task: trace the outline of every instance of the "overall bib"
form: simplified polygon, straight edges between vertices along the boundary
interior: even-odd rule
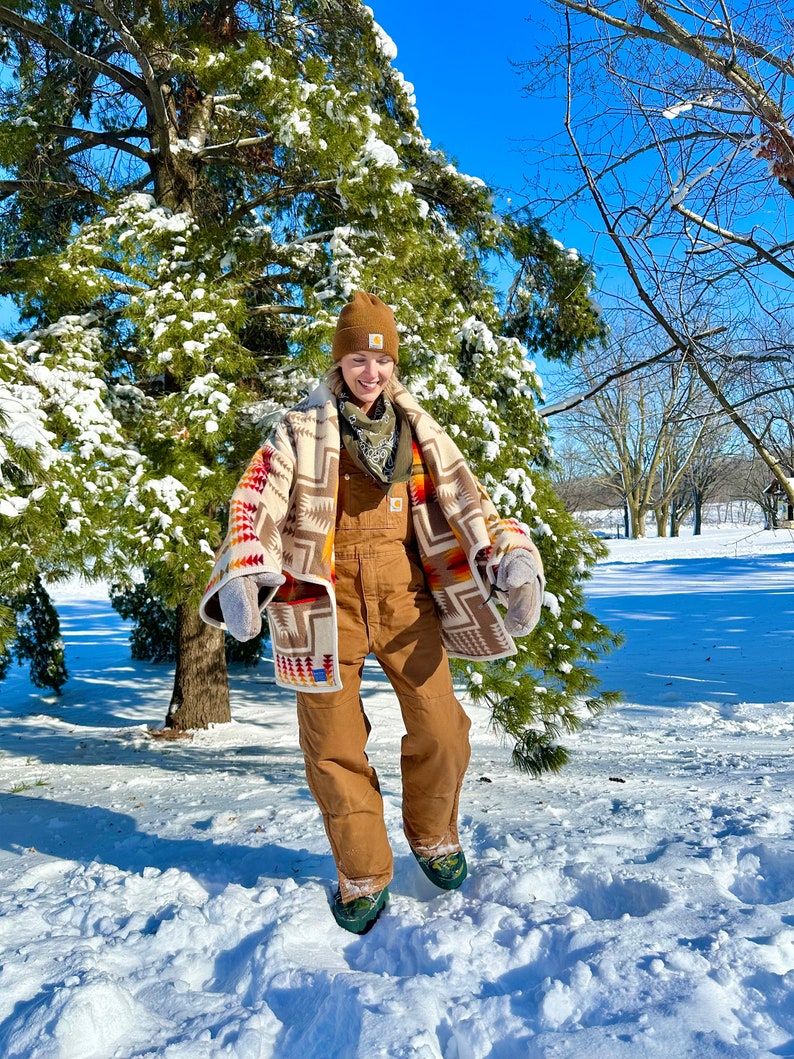
[[[337,868],[343,903],[384,888],[392,878],[393,858],[385,827],[379,781],[365,751],[371,726],[361,703],[360,686],[365,656],[373,653],[398,696],[405,730],[401,748],[404,830],[411,848],[423,855],[443,855],[460,849],[457,827],[458,798],[470,755],[468,734],[471,723],[454,694],[447,654],[441,640],[439,622],[415,546],[407,483],[393,484],[388,493],[368,474],[357,468],[342,445],[336,519],[335,554],[335,583],[342,691],[298,695],[298,720],[308,785],[320,809]]]

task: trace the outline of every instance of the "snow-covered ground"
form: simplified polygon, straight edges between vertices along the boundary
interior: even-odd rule
[[[146,727],[161,724],[170,692],[169,669],[130,662],[125,628],[96,588],[57,591],[71,678],[60,701],[41,696],[16,669],[0,687],[0,1054],[5,1059],[111,1059],[115,1057],[278,1059],[409,1057],[458,1059],[794,1056],[794,686],[794,538],[737,527],[678,540],[614,541],[590,588],[594,612],[627,636],[626,646],[602,665],[605,686],[625,689],[625,703],[569,741],[573,761],[560,775],[531,781],[510,770],[508,749],[492,736],[483,712],[472,708],[474,754],[462,801],[463,836],[473,871],[460,891],[443,895],[420,876],[399,829],[398,709],[375,668],[366,687],[366,705],[374,724],[370,753],[381,775],[397,860],[391,905],[371,933],[361,939],[338,930],[328,910],[333,867],[319,819],[304,782],[291,697],[274,686],[269,665],[232,676],[234,723],[175,743],[150,739]]]

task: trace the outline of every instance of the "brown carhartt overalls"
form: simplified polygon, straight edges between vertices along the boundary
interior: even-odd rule
[[[454,694],[447,654],[441,640],[439,620],[423,574],[415,543],[407,483],[394,484],[388,493],[369,475],[357,468],[342,445],[336,521],[335,564],[338,633],[342,691],[298,695],[298,716],[308,784],[321,812],[338,871],[342,901],[382,889],[392,878],[393,858],[384,823],[382,801],[377,776],[365,753],[370,726],[360,698],[360,685],[365,656],[375,655],[398,696],[405,728],[401,751],[404,831],[411,847],[421,854],[443,854],[460,849],[457,827],[458,797],[470,756],[468,733],[471,723]]]

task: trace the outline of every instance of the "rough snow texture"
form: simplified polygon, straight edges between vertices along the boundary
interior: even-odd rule
[[[627,633],[627,646],[604,665],[606,686],[624,686],[626,703],[570,741],[574,759],[561,775],[530,782],[510,770],[507,750],[493,742],[484,714],[472,708],[474,755],[462,799],[462,833],[473,872],[460,891],[443,895],[421,876],[400,834],[398,751],[401,728],[393,698],[373,667],[363,693],[374,728],[370,755],[380,770],[397,863],[391,904],[371,934],[359,939],[337,929],[328,910],[333,867],[317,813],[305,786],[290,696],[276,688],[268,667],[233,675],[233,723],[182,742],[154,742],[145,734],[165,713],[170,681],[168,668],[130,663],[125,628],[96,589],[58,591],[71,678],[61,701],[45,699],[14,669],[0,698],[0,835],[0,1055],[7,1059],[356,1057],[404,1056],[430,1059],[750,1057],[794,1054],[794,722],[790,660],[794,615],[794,542],[789,534],[731,531],[698,540],[613,542],[613,559],[598,568],[590,596],[596,614]]]

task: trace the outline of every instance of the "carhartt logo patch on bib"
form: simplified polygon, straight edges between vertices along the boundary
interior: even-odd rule
[[[402,512],[403,506],[404,501],[402,497],[390,497],[390,504],[389,506],[390,512]]]
[[[384,346],[384,341],[383,334],[372,333],[368,335],[369,349],[372,350],[383,350]]]

